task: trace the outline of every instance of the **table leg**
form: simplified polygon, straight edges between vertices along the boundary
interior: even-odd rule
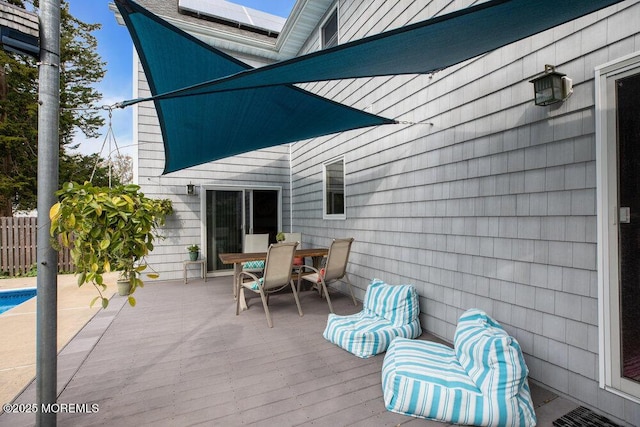
[[[239,274],[241,271],[241,264],[239,263],[234,263],[233,285],[233,295],[235,300],[237,297]]]
[[[244,291],[244,288],[239,286],[239,276],[242,271],[242,263],[235,263],[234,266],[233,285],[234,301],[236,298],[240,298],[240,309],[244,311],[248,308],[246,302]]]
[[[248,308],[245,297],[244,288],[241,288],[239,292],[241,294],[239,295],[240,301],[240,309],[243,311],[248,309]]]

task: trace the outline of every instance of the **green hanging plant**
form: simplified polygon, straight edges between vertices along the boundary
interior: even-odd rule
[[[122,279],[130,281],[131,290],[127,300],[132,307],[137,303],[133,295],[137,287],[145,286],[141,276],[147,267],[145,256],[154,249],[154,241],[162,238],[157,229],[164,225],[166,217],[173,212],[171,200],[165,199],[151,199],[144,196],[138,185],[122,185],[112,188],[94,186],[88,182],[82,185],[71,182],[65,184],[56,194],[60,201],[50,208],[52,246],[59,250],[60,246],[69,247],[78,277],[78,286],[91,282],[100,294],[91,301],[91,307],[99,298],[103,308],[107,308],[109,300],[101,293],[107,288],[102,275],[111,271],[119,271]],[[158,278],[157,273],[148,273],[147,278]]]

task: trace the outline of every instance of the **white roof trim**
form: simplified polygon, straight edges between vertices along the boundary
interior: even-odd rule
[[[334,0],[297,0],[276,42],[276,50],[278,51],[280,59],[288,59],[298,55],[301,49],[313,31],[317,29],[319,22],[334,2]]]

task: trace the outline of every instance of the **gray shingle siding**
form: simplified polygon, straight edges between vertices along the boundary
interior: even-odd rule
[[[386,117],[433,124],[395,125],[355,131],[295,144],[292,153],[294,227],[316,244],[327,244],[332,237],[355,236],[350,270],[361,295],[373,276],[394,283],[415,283],[421,296],[422,324],[427,330],[451,341],[458,315],[471,306],[490,311],[522,344],[533,379],[595,407],[611,411],[620,399],[598,388],[595,138],[593,80],[595,66],[638,49],[638,29],[628,23],[640,14],[640,4],[627,2],[428,76],[402,76],[307,84],[307,89]],[[458,2],[371,2],[339,2],[341,43],[464,6]],[[347,219],[343,221],[322,221],[322,162],[338,155],[345,155],[346,169]],[[530,78],[542,71],[545,63],[554,64],[574,80],[575,94],[561,105],[544,108],[533,105]],[[640,407],[627,400],[625,413],[608,412],[633,423],[640,418]],[[306,50],[316,50],[318,41],[310,39]],[[603,396],[616,404],[602,405]]]

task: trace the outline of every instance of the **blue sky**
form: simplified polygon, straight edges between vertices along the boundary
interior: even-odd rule
[[[100,105],[112,105],[118,102],[134,98],[132,91],[132,67],[133,46],[126,27],[119,25],[109,7],[110,0],[67,0],[72,15],[86,23],[98,23],[102,24],[102,29],[94,33],[98,41],[98,51],[106,65],[106,74],[102,82],[97,85],[98,89],[103,95],[103,100]],[[112,119],[113,136],[118,147],[126,154],[131,154],[132,134],[132,107],[125,109],[114,109]],[[254,9],[280,16],[287,17],[296,0],[235,0],[232,2]],[[107,144],[101,152],[101,147],[105,143],[108,127],[104,127],[99,138],[88,140],[81,133],[76,136],[76,142],[81,144],[79,151],[85,154],[102,152],[102,157],[106,158],[108,154]],[[112,139],[112,150],[116,149]],[[177,0],[165,0],[173,1],[177,4]],[[108,117],[105,110],[104,116]]]

